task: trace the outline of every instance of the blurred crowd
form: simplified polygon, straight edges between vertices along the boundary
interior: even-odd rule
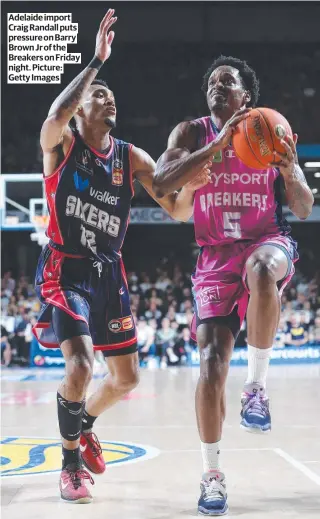
[[[145,365],[156,360],[161,366],[189,364],[197,348],[190,335],[190,328],[193,315],[193,301],[190,282],[191,274],[180,265],[168,263],[157,268],[152,272],[128,272],[128,280],[132,311],[136,323],[139,354],[141,364]],[[25,275],[15,280],[10,272],[6,272],[1,281],[1,359],[4,366],[14,365],[27,366],[30,362],[30,347],[32,339],[32,327],[40,310],[40,304],[36,297],[32,282]],[[307,278],[298,270],[281,297],[281,317],[274,344],[275,348],[309,345],[320,345],[320,270]],[[236,347],[245,346],[247,342],[246,321],[244,322],[236,342]]]

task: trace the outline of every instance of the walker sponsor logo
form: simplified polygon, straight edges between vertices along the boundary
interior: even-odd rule
[[[106,203],[106,204],[116,206],[120,197],[117,197],[112,195],[107,191],[104,192],[96,190],[95,189],[91,187],[90,190],[90,196],[91,196],[99,201]]]
[[[205,306],[211,303],[216,303],[214,302],[220,301],[219,289],[218,286],[215,286],[203,289],[199,292],[200,302],[201,307]]]
[[[273,350],[271,356],[271,364],[277,365],[278,364],[292,364],[315,363],[320,363],[320,346],[307,346],[298,348],[292,347],[282,348]],[[247,365],[248,355],[246,348],[240,348],[234,350],[230,364],[235,366],[239,365]],[[200,360],[198,351],[192,355],[192,365],[199,365]]]

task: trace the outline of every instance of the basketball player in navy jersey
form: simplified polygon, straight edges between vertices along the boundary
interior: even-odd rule
[[[88,472],[82,468],[82,460],[93,473],[102,473],[105,467],[100,444],[92,429],[95,419],[107,408],[114,404],[138,384],[138,362],[136,332],[129,304],[129,295],[124,268],[121,257],[121,248],[128,224],[131,199],[133,195],[133,180],[138,179],[153,198],[157,199],[152,187],[155,163],[147,153],[125,142],[111,137],[109,132],[116,126],[116,108],[114,94],[103,81],[95,80],[99,70],[110,55],[114,32],[109,29],[118,20],[110,9],[101,22],[96,41],[95,56],[88,66],[78,75],[53,103],[41,131],[41,142],[44,158],[44,182],[50,217],[47,233],[50,241],[40,256],[36,277],[37,292],[42,303],[42,310],[33,332],[41,344],[49,348],[60,347],[65,360],[65,377],[57,392],[58,417],[62,441],[63,465],[60,480],[61,499],[76,503],[88,503],[92,498],[85,481],[94,482]],[[185,219],[184,197],[209,180],[206,164],[201,164],[195,177],[179,194],[175,193],[161,198],[160,205],[176,219]],[[95,393],[85,402],[86,390],[91,379],[95,348],[103,350],[108,362],[109,374]],[[71,118],[75,120],[76,128],[70,126]]]

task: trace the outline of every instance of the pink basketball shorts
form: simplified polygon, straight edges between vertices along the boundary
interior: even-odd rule
[[[192,324],[191,331],[192,338],[196,339],[196,329],[202,320],[215,317],[228,316],[237,306],[237,313],[241,324],[245,316],[248,304],[249,292],[246,282],[246,263],[251,254],[260,247],[266,245],[273,245],[281,249],[288,258],[288,269],[286,275],[278,284],[280,294],[293,276],[295,270],[294,263],[298,258],[295,242],[288,236],[274,235],[276,236],[266,236],[254,241],[237,242],[220,246],[206,246],[201,249],[195,271],[192,277],[195,306],[195,313]]]

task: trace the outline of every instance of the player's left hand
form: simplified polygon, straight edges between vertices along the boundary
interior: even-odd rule
[[[194,192],[199,189],[203,187],[209,183],[212,183],[210,166],[212,165],[212,162],[208,162],[196,177],[195,177],[183,187],[189,191]]]
[[[295,164],[298,164],[298,159],[297,155],[296,146],[298,135],[294,133],[293,138],[287,135],[280,141],[282,145],[285,149],[287,153],[274,152],[275,159],[270,165],[278,168],[283,176],[290,175],[293,173]]]
[[[95,55],[104,63],[110,56],[112,43],[115,35],[114,31],[110,31],[111,26],[117,21],[117,17],[114,17],[115,10],[109,9],[100,24],[99,30],[97,34],[96,41]]]

